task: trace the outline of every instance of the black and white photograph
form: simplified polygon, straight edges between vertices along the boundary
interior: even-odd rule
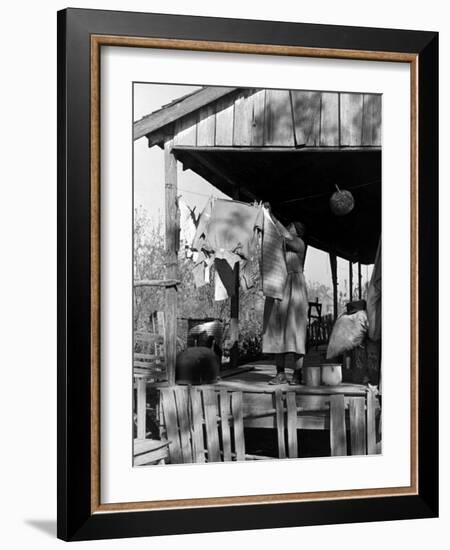
[[[295,459],[382,454],[382,279],[382,95],[363,89],[360,93],[332,90],[269,89],[133,82],[133,328],[133,409],[130,413],[130,435],[133,439],[133,467],[254,460]]]
[[[3,6],[2,117],[2,346],[1,546],[7,550],[54,550],[64,542],[83,542],[82,550],[148,550],[222,550],[295,548],[360,550],[445,548],[450,532],[450,401],[444,392],[450,383],[446,344],[450,328],[449,254],[450,136],[445,124],[450,112],[450,33],[444,1],[405,4],[379,0],[371,6],[357,0],[310,2],[255,2],[78,0],[72,7],[60,0],[41,3],[26,1]]]

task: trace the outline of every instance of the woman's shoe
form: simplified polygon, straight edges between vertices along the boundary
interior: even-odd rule
[[[268,382],[268,384],[273,385],[287,384],[288,382],[288,380],[286,374],[283,372],[279,373],[277,373],[277,375]]]
[[[302,383],[302,379],[301,372],[294,371],[292,378],[289,382],[290,385],[301,385]]]

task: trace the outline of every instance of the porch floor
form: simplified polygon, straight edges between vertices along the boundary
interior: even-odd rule
[[[221,387],[231,390],[255,393],[272,393],[279,389],[283,391],[289,390],[308,395],[326,395],[332,393],[342,393],[350,395],[364,395],[367,391],[367,386],[356,384],[340,384],[336,386],[322,386],[311,387],[303,385],[292,385],[288,384],[274,385],[268,383],[273,378],[276,373],[276,368],[274,362],[261,360],[256,362],[246,364],[237,369],[235,373],[227,376],[226,371],[222,374],[222,378],[213,387]],[[285,370],[289,379],[293,370],[288,368]]]

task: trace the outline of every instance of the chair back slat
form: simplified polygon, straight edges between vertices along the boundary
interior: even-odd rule
[[[167,438],[170,442],[169,447],[169,455],[171,463],[183,463],[181,445],[178,426],[178,417],[176,407],[175,395],[172,388],[165,388],[161,390],[161,405],[167,434]]]
[[[191,431],[192,437],[193,459],[194,463],[205,463],[205,452],[204,433],[203,420],[202,401],[201,392],[196,388],[191,388],[190,394],[191,406]]]
[[[231,461],[232,459],[230,425],[229,421],[230,415],[230,398],[229,393],[225,390],[220,390],[220,421],[222,442],[223,460],[226,461]]]
[[[349,400],[349,414],[350,432],[351,454],[354,455],[366,455],[366,430],[365,407],[365,397],[351,397]]]
[[[285,439],[285,430],[284,409],[282,396],[282,392],[279,388],[274,392],[275,400],[276,418],[277,432],[278,450],[279,454],[279,458],[286,458]]]
[[[204,414],[206,426],[206,439],[208,455],[208,462],[217,462],[221,460],[220,455],[220,450],[218,432],[218,404],[217,395],[214,390],[202,389]]]
[[[178,422],[183,463],[192,463],[192,447],[191,440],[190,417],[188,394],[189,388],[179,388],[174,389],[177,410]]]
[[[298,450],[297,427],[297,410],[295,392],[286,392],[287,423],[288,439],[288,448],[289,458],[298,458]]]
[[[330,396],[330,438],[331,456],[343,456],[347,454],[346,426],[345,425],[345,398],[343,394],[341,395],[334,395]]]
[[[244,433],[243,410],[243,399],[242,392],[233,392],[231,395],[231,404],[233,420],[233,427],[235,447],[236,460],[241,461],[245,460],[245,446]]]
[[[377,450],[376,443],[376,399],[374,391],[369,390],[367,396],[367,454],[376,454]]]
[[[137,437],[140,439],[145,439],[146,435],[146,414],[147,392],[147,382],[145,378],[138,378],[136,381],[137,388],[136,389],[136,409]]]

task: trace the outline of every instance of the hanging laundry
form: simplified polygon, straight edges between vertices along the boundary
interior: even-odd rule
[[[193,248],[198,250],[205,249],[213,253],[218,257],[226,259],[234,265],[234,255],[247,260],[253,254],[256,241],[256,229],[262,229],[262,207],[251,205],[239,201],[211,198],[200,217],[193,243]]]
[[[193,258],[194,266],[192,270],[194,281],[196,288],[199,288],[210,282],[210,267],[213,262],[213,258],[202,251],[198,252],[193,252]]]
[[[214,261],[214,266],[217,273],[227,292],[228,296],[235,296],[236,292],[236,284],[237,270],[238,262],[235,262],[232,269],[228,260],[216,257]]]
[[[197,226],[195,234],[192,242],[192,246],[193,250],[200,251],[204,249],[209,248],[206,239],[208,223],[211,216],[211,211],[214,200],[211,196],[200,215]]]
[[[260,271],[254,262],[255,258],[253,257],[248,260],[241,260],[240,263],[239,277],[240,279],[240,286],[245,290],[249,290],[255,286],[255,281],[259,279],[259,275]]]
[[[211,275],[211,267],[213,263],[213,259],[209,257],[205,263],[204,281],[206,285],[210,283]]]
[[[192,268],[192,272],[196,288],[200,288],[206,284],[205,275],[205,254],[202,252],[198,252],[197,259],[194,263],[194,267]]]
[[[220,301],[224,300],[228,298],[228,295],[227,290],[217,270],[215,270],[214,275],[214,286],[215,284],[214,293],[214,297],[215,301]]]
[[[184,247],[186,258],[193,258],[192,243],[196,233],[197,226],[199,219],[195,214],[195,205],[192,209],[180,196],[179,202],[180,214],[180,237]]]
[[[262,288],[265,296],[280,300],[283,298],[288,275],[286,261],[285,241],[287,231],[280,223],[276,224],[268,210],[263,207],[263,232],[261,262]]]
[[[215,271],[217,275],[214,282],[220,286],[215,293],[216,299],[224,299],[224,288],[227,292],[227,297],[235,295],[235,267],[238,261],[244,274],[250,274],[244,269],[248,260],[254,255],[258,232],[262,230],[262,207],[232,200],[211,198],[201,213],[192,245],[193,249],[201,251],[215,259]],[[246,278],[246,285],[250,287],[250,281]]]

